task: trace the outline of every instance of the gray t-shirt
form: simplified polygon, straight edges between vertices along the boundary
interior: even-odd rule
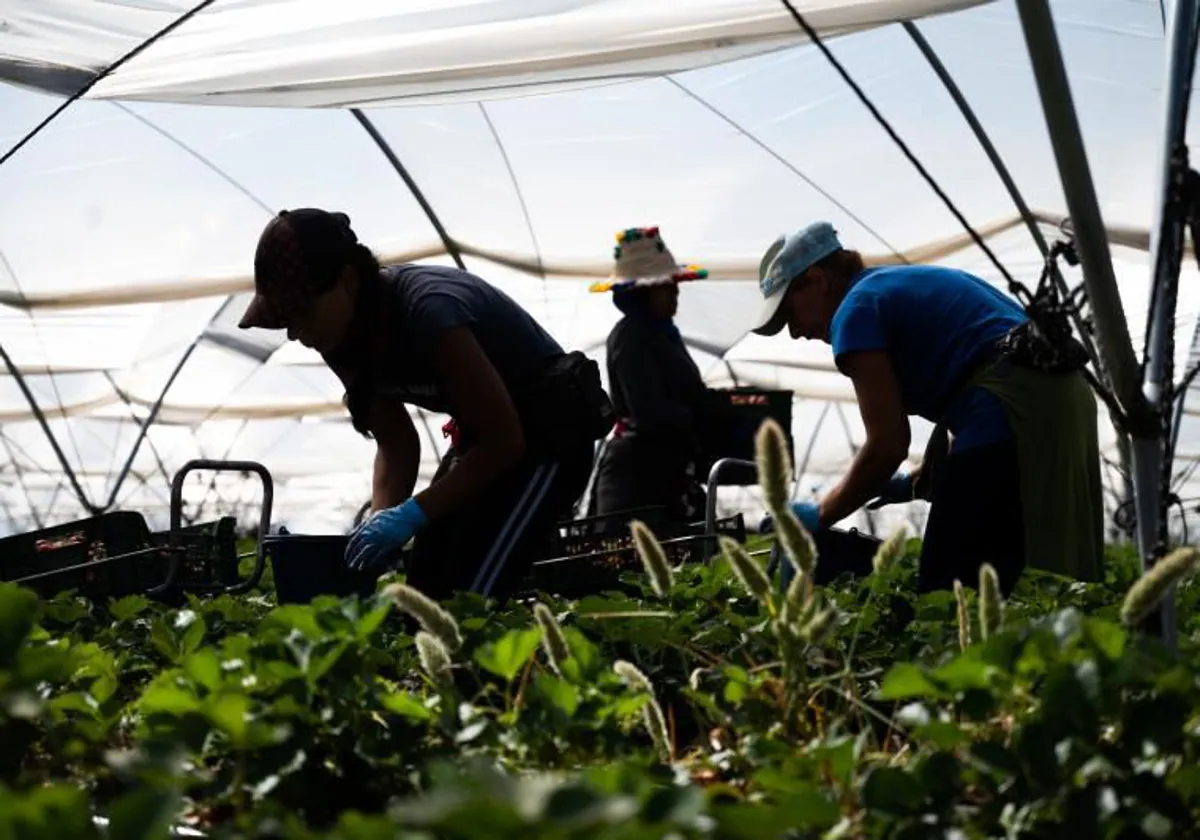
[[[468,326],[509,389],[544,367],[548,361],[563,355],[563,349],[533,317],[504,292],[471,273],[448,267],[405,264],[385,269],[385,301],[391,308],[388,319],[387,350],[377,378],[379,392],[435,412],[450,413],[433,365],[433,351],[441,334],[453,327]]]

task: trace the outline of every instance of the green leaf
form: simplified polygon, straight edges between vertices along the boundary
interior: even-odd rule
[[[214,698],[210,703],[208,709],[208,715],[213,724],[228,734],[235,744],[239,745],[243,742],[250,713],[250,700],[246,695],[233,693],[223,693]]]
[[[151,607],[152,603],[147,597],[139,594],[124,597],[112,602],[109,607],[110,614],[119,622],[127,621],[144,612]]]
[[[217,653],[211,648],[204,648],[194,653],[186,658],[182,665],[184,671],[191,679],[212,693],[218,690],[222,682],[221,662]]]
[[[152,621],[150,629],[150,639],[152,647],[164,658],[172,663],[176,662],[179,655],[178,643],[175,634],[161,615]]]
[[[541,630],[537,628],[511,630],[497,641],[475,651],[473,659],[484,669],[505,679],[511,681],[529,659],[537,648],[541,637]]]
[[[705,801],[703,793],[695,787],[670,786],[660,788],[651,795],[643,808],[642,816],[645,821],[652,824],[663,823],[678,825],[689,825],[703,814]]]
[[[194,620],[188,625],[179,642],[180,653],[185,656],[197,651],[203,643],[206,631],[206,623],[202,617],[196,616]]]
[[[945,693],[934,683],[920,666],[909,663],[898,663],[891,668],[885,676],[878,692],[880,699],[889,700],[898,700],[914,698],[941,698]]]
[[[935,670],[931,676],[950,691],[956,693],[972,689],[986,689],[990,687],[995,676],[1001,673],[998,669],[968,652]]]
[[[7,665],[14,662],[18,653],[35,626],[39,602],[37,596],[31,591],[10,583],[0,583],[0,664]]]
[[[202,703],[193,693],[177,686],[169,684],[159,684],[148,689],[142,696],[139,703],[144,714],[164,714],[178,717],[202,709]]]
[[[1013,753],[1002,745],[996,742],[985,741],[973,744],[970,749],[970,761],[984,771],[992,773],[1002,778],[1019,777],[1023,772],[1019,761]]]
[[[569,717],[573,717],[577,711],[580,699],[579,690],[573,685],[552,675],[541,673],[536,676],[533,681],[533,686],[536,692]]]
[[[840,808],[815,788],[810,787],[806,789],[790,791],[777,805],[755,804],[720,805],[713,807],[713,813],[718,829],[715,836],[739,840],[762,840],[787,836],[789,832],[799,829],[820,830],[827,829],[836,824],[841,815]]]
[[[921,784],[916,778],[898,768],[880,767],[872,770],[864,781],[862,793],[862,802],[866,808],[894,815],[903,816],[914,814],[919,811],[925,799],[925,793]]]
[[[317,620],[315,609],[312,605],[288,604],[276,608],[270,612],[264,621],[266,625],[274,624],[287,629],[295,629],[310,640],[315,641],[323,639],[328,635]]]
[[[387,617],[391,610],[393,602],[389,599],[359,618],[356,624],[356,635],[358,639],[365,640],[375,633]]]
[[[433,713],[412,694],[405,692],[395,692],[381,697],[381,703],[389,711],[417,721],[426,721],[433,719]]]
[[[110,840],[167,840],[170,836],[170,828],[178,817],[180,805],[179,796],[172,791],[157,790],[149,787],[143,787],[122,796],[114,802],[110,810],[110,823],[107,834]]]
[[[1111,660],[1118,660],[1124,652],[1127,639],[1127,635],[1124,629],[1118,625],[1097,620],[1089,620],[1087,624],[1087,633],[1093,643],[1104,656]]]

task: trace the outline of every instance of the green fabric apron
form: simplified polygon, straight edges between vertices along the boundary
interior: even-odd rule
[[[1031,370],[1002,361],[984,367],[970,379],[966,387],[981,386],[997,397],[1004,409],[1017,446],[1025,537],[1026,566],[1088,582],[1100,581],[1103,576],[1104,518],[1095,397],[1082,374],[1058,375]]]

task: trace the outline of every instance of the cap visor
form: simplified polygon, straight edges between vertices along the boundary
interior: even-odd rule
[[[764,300],[763,308],[752,332],[759,335],[770,336],[778,334],[783,328],[786,320],[782,308],[783,300],[789,287],[785,285],[782,289]]]
[[[238,324],[239,329],[259,328],[264,329],[280,329],[280,324],[271,314],[265,302],[259,295],[255,295],[248,306]]]

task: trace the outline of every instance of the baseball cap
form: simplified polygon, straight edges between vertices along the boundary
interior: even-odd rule
[[[287,316],[333,286],[344,268],[353,258],[358,239],[346,214],[315,208],[302,208],[282,211],[267,224],[259,238],[254,261],[255,295],[238,324],[239,328],[281,329],[285,326]]]
[[[815,222],[791,234],[778,236],[764,254],[759,265],[759,287],[764,300],[763,307],[752,331],[758,335],[773,336],[782,330],[785,322],[781,309],[781,305],[793,280],[817,262],[843,248],[832,225],[827,222]]]

